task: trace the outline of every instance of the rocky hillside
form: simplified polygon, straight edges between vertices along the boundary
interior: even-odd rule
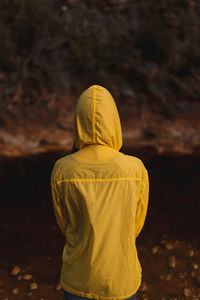
[[[125,148],[137,148],[150,149],[155,153],[167,153],[174,154],[199,153],[200,145],[200,32],[200,2],[196,0],[151,0],[147,1],[111,0],[89,0],[85,1],[73,0],[0,0],[0,40],[4,42],[0,48],[0,155],[18,156],[58,149],[70,150],[72,143],[73,111],[78,95],[91,84],[99,84],[105,86],[113,94],[118,106],[122,122]]]

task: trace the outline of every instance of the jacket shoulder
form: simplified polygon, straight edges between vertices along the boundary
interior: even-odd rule
[[[52,171],[51,176],[51,180],[56,181],[62,178],[63,174],[67,174],[70,175],[71,171],[77,167],[77,164],[75,160],[73,159],[71,154],[69,154],[57,160],[54,165]]]
[[[134,176],[143,177],[144,175],[147,171],[141,159],[137,158],[137,157],[121,153],[118,160],[118,163],[122,169],[126,170],[128,174],[132,174]]]
[[[55,163],[54,166],[54,168],[65,168],[66,166],[67,165],[73,162],[72,155],[70,154],[68,155],[67,155],[58,159]]]

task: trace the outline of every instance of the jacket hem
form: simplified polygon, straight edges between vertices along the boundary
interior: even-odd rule
[[[72,294],[74,294],[81,297],[92,299],[112,300],[126,299],[129,298],[136,293],[139,288],[141,284],[141,279],[136,289],[132,292],[127,295],[123,296],[103,296],[91,293],[84,293],[86,292],[76,290],[68,286],[61,280],[61,285],[64,290]]]

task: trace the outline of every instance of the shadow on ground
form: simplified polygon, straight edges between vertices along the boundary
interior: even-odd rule
[[[144,228],[137,242],[139,255],[143,269],[143,283],[139,290],[137,299],[161,300],[176,299],[200,299],[200,262],[199,215],[200,211],[199,190],[200,166],[200,155],[173,157],[156,155],[149,149],[129,149],[125,151],[141,158],[144,162],[149,172],[150,182],[150,198],[148,214]],[[21,158],[10,158],[0,157],[1,218],[2,226],[1,238],[0,277],[0,291],[3,299],[18,299],[22,300],[29,299],[63,299],[62,291],[58,285],[61,262],[62,249],[64,244],[64,239],[57,226],[52,207],[49,182],[52,167],[57,158],[64,156],[64,152],[54,152]],[[11,276],[10,271],[14,266],[20,266],[20,273],[16,276]],[[30,285],[35,281],[39,287],[35,290],[30,291]],[[33,275],[30,280],[23,279],[23,275],[27,273]]]

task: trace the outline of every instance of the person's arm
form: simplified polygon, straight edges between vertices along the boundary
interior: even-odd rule
[[[137,207],[136,214],[136,237],[138,236],[143,227],[145,220],[147,211],[149,195],[149,181],[148,174],[145,168],[143,170],[143,174],[141,184],[140,195]]]
[[[51,191],[53,203],[53,206],[57,222],[60,229],[65,236],[66,234],[66,229],[68,221],[67,219],[67,215],[66,208],[64,204],[62,196],[56,184],[53,179],[53,174],[51,177]]]

